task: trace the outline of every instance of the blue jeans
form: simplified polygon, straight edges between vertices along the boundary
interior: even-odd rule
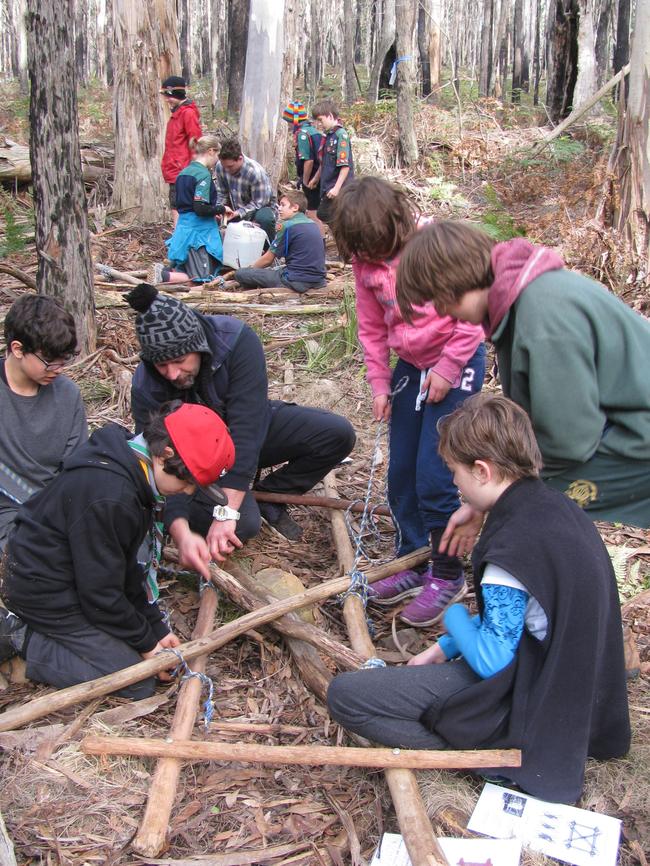
[[[459,506],[458,492],[452,480],[452,474],[438,453],[439,435],[436,427],[439,419],[449,414],[468,397],[481,390],[485,373],[485,346],[481,344],[462,372],[459,386],[450,390],[440,403],[422,403],[419,412],[415,408],[420,388],[420,371],[412,365],[400,359],[395,368],[392,383],[393,390],[406,375],[408,382],[405,388],[393,397],[389,438],[390,446],[390,457],[388,473],[388,500],[401,535],[397,553],[401,556],[429,543],[429,532],[435,528],[445,526],[450,516]]]

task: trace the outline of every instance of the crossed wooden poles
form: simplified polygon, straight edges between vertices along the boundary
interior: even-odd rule
[[[413,769],[444,768],[450,769],[519,766],[522,758],[518,750],[438,751],[309,746],[270,746],[196,741],[190,739],[197,715],[202,682],[192,677],[182,684],[169,736],[165,740],[88,736],[82,743],[82,751],[91,754],[117,754],[159,757],[140,828],[131,845],[144,856],[155,857],[164,846],[183,761],[236,761],[269,764],[346,765],[384,768],[399,823],[413,866],[446,866],[446,860],[435,838],[420,793]],[[345,599],[343,613],[351,644],[351,650],[314,625],[299,619],[294,612],[349,589],[348,573],[354,558],[342,512],[331,510],[333,537],[344,576],[291,596],[264,604],[271,594],[261,592],[255,581],[235,565],[228,565],[235,576],[211,564],[212,582],[250,612],[220,628],[213,629],[218,595],[210,587],[203,592],[192,640],[178,648],[185,660],[193,660],[192,670],[204,673],[209,654],[250,629],[270,622],[285,638],[303,680],[322,701],[331,676],[322,662],[321,652],[333,659],[340,668],[353,669],[376,653],[367,630],[364,607],[359,596],[351,595]],[[176,659],[165,653],[99,679],[55,692],[0,714],[0,731],[6,731],[83,701],[110,693],[176,665]],[[430,550],[424,548],[366,572],[368,584],[426,560]],[[327,495],[335,499],[337,492],[333,473],[324,480]]]

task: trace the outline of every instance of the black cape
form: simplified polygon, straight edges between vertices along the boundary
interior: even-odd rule
[[[624,756],[631,745],[620,607],[614,572],[606,549],[591,520],[570,499],[535,479],[522,479],[508,488],[490,513],[472,557],[477,601],[482,608],[480,582],[487,562],[501,567],[517,578],[540,603],[548,619],[548,632],[541,642],[524,630],[515,659],[505,670],[452,696],[439,711],[425,719],[453,748],[506,747],[523,749],[522,768],[502,772],[530,794],[550,801],[575,802],[581,795],[586,757],[606,759]]]

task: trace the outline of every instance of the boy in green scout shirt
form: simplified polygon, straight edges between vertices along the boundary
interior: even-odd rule
[[[325,285],[325,257],[323,241],[317,224],[306,216],[307,200],[303,192],[298,190],[289,190],[281,196],[279,203],[280,228],[268,251],[249,267],[236,270],[233,277],[243,286],[249,288],[288,287],[300,293]],[[276,258],[285,258],[285,268],[272,267]]]
[[[341,124],[337,107],[331,100],[323,100],[315,105],[312,110],[312,116],[325,131],[325,138],[321,145],[320,160],[320,169],[307,185],[313,189],[320,183],[320,202],[317,212],[318,218],[325,223],[330,223],[333,201],[344,185],[354,177],[354,169],[350,138],[348,133]]]
[[[283,110],[282,117],[292,128],[295,151],[295,162],[297,177],[297,188],[303,191],[307,200],[306,215],[318,225],[322,235],[324,228],[317,217],[316,213],[320,200],[320,192],[318,183],[314,189],[309,186],[310,181],[316,176],[320,166],[319,153],[323,137],[308,118],[306,109],[303,103],[297,100],[292,100]]]

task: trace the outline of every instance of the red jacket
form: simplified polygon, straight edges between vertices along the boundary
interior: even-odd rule
[[[161,164],[164,181],[170,184],[175,183],[178,174],[192,161],[192,154],[189,144],[190,140],[200,138],[202,134],[199,111],[195,103],[188,99],[179,105],[172,113],[167,125],[165,139],[165,146]]]

